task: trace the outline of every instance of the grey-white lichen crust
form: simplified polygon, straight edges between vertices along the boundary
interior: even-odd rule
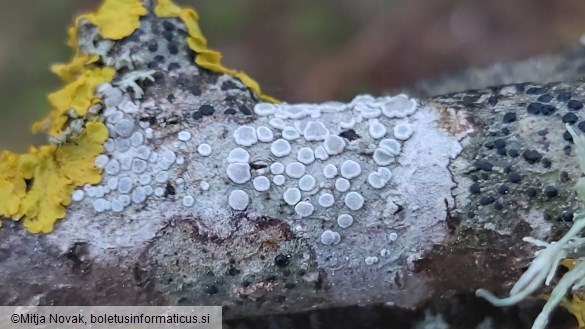
[[[400,287],[409,280],[413,264],[429,247],[447,240],[447,213],[455,208],[451,191],[456,185],[447,166],[462,150],[460,142],[470,131],[449,132],[441,126],[446,116],[456,121],[461,119],[402,94],[386,97],[358,96],[349,103],[295,104],[256,103],[248,88],[229,76],[212,74],[193,65],[187,45],[171,46],[174,39],[150,40],[151,34],[136,31],[133,36],[108,47],[84,48],[101,56],[120,71],[112,83],[99,86],[97,94],[104,104],[100,114],[109,131],[104,153],[95,159],[96,166],[103,168],[103,182],[76,190],[66,218],[44,239],[65,253],[80,241],[87,246],[87,259],[94,263],[145,267],[159,291],[164,291],[171,303],[198,301],[208,304],[239,305],[241,315],[262,313],[254,303],[267,297],[277,303],[262,306],[270,312],[281,310],[287,299],[299,309],[322,303],[349,303],[393,300],[394,294],[401,294],[407,303],[421,290],[410,289],[407,297]],[[160,22],[145,19],[140,29],[161,29]],[[88,33],[90,40],[80,39],[81,44],[101,44],[94,34]],[[171,32],[181,36],[183,25],[175,19],[168,20],[177,27]],[[422,289],[419,283],[410,282],[408,286]],[[354,284],[365,279],[368,285]],[[244,297],[251,305],[240,303]],[[132,73],[124,73],[127,65]]]
[[[424,248],[443,241],[447,233],[445,220],[449,206],[453,207],[452,189],[455,185],[447,168],[449,163],[461,150],[458,139],[437,126],[439,115],[436,109],[425,107],[404,95],[376,98],[364,95],[356,97],[351,103],[295,104],[258,103],[254,108],[255,118],[243,124],[226,121],[203,120],[172,133],[162,130],[155,131],[141,115],[156,106],[151,102],[134,100],[111,85],[102,85],[98,92],[108,106],[103,112],[110,136],[105,145],[106,151],[95,160],[96,165],[104,169],[103,183],[96,186],[88,186],[75,192],[73,200],[90,210],[85,231],[70,218],[50,237],[67,246],[77,240],[89,241],[92,257],[108,259],[110,251],[125,246],[132,249],[148,242],[169,219],[186,214],[195,221],[200,233],[226,239],[238,230],[233,214],[243,211],[249,217],[267,216],[285,221],[295,235],[307,241],[315,252],[316,262],[325,271],[331,284],[347,286],[334,291],[342,301],[356,287],[344,278],[360,271],[371,280],[381,282],[400,280],[406,275],[404,265],[420,258]]]

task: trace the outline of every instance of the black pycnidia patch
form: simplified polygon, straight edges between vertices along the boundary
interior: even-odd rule
[[[204,292],[209,295],[214,295],[218,293],[219,291],[218,287],[214,285],[209,285],[204,288]]]
[[[498,193],[502,195],[504,195],[508,194],[509,190],[508,186],[504,184],[500,185],[497,189]]]
[[[178,53],[178,46],[176,44],[172,43],[171,42],[168,46],[168,50],[170,54],[175,55]]]
[[[574,216],[572,212],[563,212],[562,216],[562,220],[565,222],[572,222]]]
[[[158,43],[154,40],[150,42],[147,47],[149,51],[154,52],[156,52],[158,49]]]
[[[280,254],[275,257],[274,261],[277,267],[283,268],[288,266],[290,263],[290,257],[286,255],[282,254]]]
[[[350,130],[341,131],[343,132],[339,133],[339,136],[348,140],[351,141],[359,139],[361,137],[352,129],[348,129]]]
[[[175,62],[169,64],[168,69],[170,71],[180,69],[180,64],[179,64]]]
[[[489,161],[485,160],[480,160],[475,163],[475,167],[480,170],[487,171],[491,171],[493,167],[493,166]]]
[[[523,152],[523,157],[528,163],[533,164],[537,162],[542,158],[542,154],[535,150],[525,150],[527,151]]]
[[[563,115],[562,119],[563,123],[568,123],[572,125],[578,121],[578,118],[574,113],[570,112]]]
[[[228,90],[235,89],[239,89],[239,86],[234,82],[230,80],[226,80],[228,81],[223,82],[221,86],[221,90],[225,91]]]
[[[546,92],[546,88],[538,87],[532,87],[527,90],[526,89],[526,94],[535,95],[542,94]]]
[[[571,100],[567,103],[567,107],[571,110],[579,110],[583,108],[583,103],[579,101],[575,100]]]
[[[558,196],[558,191],[556,187],[551,185],[547,186],[546,186],[544,190],[544,193],[546,197],[551,198]]]
[[[474,183],[472,184],[471,184],[469,189],[470,193],[475,194],[479,194],[480,192],[480,185],[478,183]]]
[[[528,113],[537,115],[540,114],[542,109],[543,105],[539,103],[530,103],[527,107],[527,109]]]
[[[241,105],[239,108],[240,112],[241,112],[245,115],[251,115],[252,113],[249,108],[245,105]]]
[[[163,21],[162,24],[164,29],[168,31],[173,31],[175,29],[175,25],[172,23],[168,21]]]
[[[162,32],[162,34],[163,38],[167,40],[168,42],[172,42],[174,40],[174,36],[172,31],[171,31],[166,30]]]
[[[542,95],[536,100],[543,103],[549,103],[553,98],[553,96],[549,94],[543,94],[545,95]]]
[[[512,172],[508,174],[508,181],[512,182],[513,183],[520,183],[521,179],[521,177],[518,173],[514,172]]]
[[[509,112],[504,115],[503,120],[504,123],[509,123],[513,122],[517,120],[516,114],[513,112]]]
[[[506,144],[505,140],[501,139],[496,139],[493,143],[494,147],[498,149],[503,148],[507,145]]]
[[[557,100],[563,102],[569,101],[570,100],[572,96],[571,92],[565,91],[561,91],[557,96]]]
[[[485,197],[481,197],[479,201],[480,205],[484,206],[495,202],[495,198],[494,198],[490,196],[483,196]]]
[[[497,104],[498,102],[498,98],[495,96],[493,95],[488,98],[488,104],[489,104],[493,106]]]
[[[553,114],[557,109],[557,108],[551,105],[544,105],[541,110],[541,113],[545,116],[549,116]]]
[[[199,113],[200,111],[202,115],[207,116],[213,115],[215,111],[214,107],[210,105],[206,104],[203,104],[199,109]]]
[[[202,115],[200,111],[194,111],[192,115],[193,119],[197,120],[201,118],[202,118],[203,115]]]

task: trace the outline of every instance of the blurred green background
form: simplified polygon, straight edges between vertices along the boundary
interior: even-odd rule
[[[417,80],[461,69],[471,65],[518,59],[561,50],[578,45],[578,39],[585,31],[585,1],[575,0],[549,1],[517,0],[446,0],[424,1],[373,0],[363,1],[350,0],[294,1],[255,0],[185,0],[177,2],[195,6],[200,14],[202,27],[212,48],[222,51],[226,66],[244,70],[260,82],[266,92],[289,102],[299,101],[348,100],[356,93],[365,92],[376,94],[410,84]],[[34,140],[29,132],[31,123],[44,116],[48,109],[46,94],[60,86],[60,81],[49,73],[50,63],[69,61],[72,52],[65,46],[66,30],[75,15],[95,8],[101,2],[96,0],[0,0],[0,149],[8,148],[22,152]]]

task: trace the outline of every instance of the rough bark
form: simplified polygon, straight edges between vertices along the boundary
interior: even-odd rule
[[[106,170],[100,188],[110,187],[106,194],[87,186],[84,199],[68,206],[68,214],[50,235],[30,235],[19,224],[6,221],[0,232],[0,304],[92,305],[224,305],[226,319],[319,310],[289,317],[269,317],[254,323],[252,327],[328,326],[326,321],[329,307],[346,307],[377,323],[387,309],[412,309],[441,298],[471,295],[480,286],[503,294],[523,271],[534,253],[521,237],[556,238],[568,227],[572,212],[580,208],[571,185],[580,174],[570,139],[565,135],[564,121],[579,126],[585,92],[583,83],[513,84],[417,100],[416,112],[401,118],[379,115],[379,122],[391,129],[407,121],[414,133],[401,144],[402,151],[389,166],[393,178],[381,188],[372,188],[367,178],[381,166],[372,157],[377,141],[368,133],[368,120],[357,122],[353,128],[339,128],[336,121],[359,115],[361,106],[389,103],[389,98],[358,97],[351,104],[283,105],[277,111],[308,109],[308,117],[297,120],[299,127],[318,120],[347,143],[344,152],[307,165],[307,173],[319,177],[325,165],[355,160],[363,170],[352,181],[351,189],[366,198],[363,206],[350,212],[344,194],[333,187],[333,180],[320,179],[317,186],[301,195],[316,208],[309,216],[282,201],[285,188],[274,185],[266,192],[255,191],[250,178],[238,184],[227,174],[229,151],[241,146],[251,153],[248,170],[252,177],[264,175],[272,178],[266,165],[293,162],[300,147],[316,148],[323,142],[303,139],[292,141],[292,155],[280,158],[270,151],[270,143],[258,142],[248,148],[238,144],[233,135],[239,127],[270,126],[271,114],[254,114],[257,99],[239,80],[200,68],[192,61],[193,53],[178,39],[178,54],[169,54],[161,37],[162,20],[150,14],[141,20],[141,29],[128,38],[115,42],[105,54],[99,46],[102,41],[91,24],[82,24],[79,33],[80,48],[89,53],[99,52],[103,62],[119,69],[114,83],[124,87],[133,73],[151,75],[149,65],[157,54],[165,57],[153,74],[154,83],[140,83],[145,95],[139,99],[136,88],[123,89],[123,102],[103,110],[102,117],[111,130],[104,154],[122,164],[121,170]],[[96,208],[96,200],[120,197],[122,191],[111,189],[110,181],[127,177],[140,179],[138,172],[149,175],[153,194],[118,211]],[[131,121],[151,153],[145,170],[137,170],[127,158],[138,146],[121,134],[116,124],[122,119]],[[243,211],[228,201],[230,192],[242,189],[251,199]],[[333,193],[337,202],[327,211],[316,199],[324,190]],[[329,229],[340,233],[340,243],[325,246],[321,241],[322,233]],[[351,213],[355,220],[349,228],[340,228],[335,221],[340,213]],[[153,40],[159,40],[159,50],[154,54],[145,46]],[[213,151],[208,157],[197,147],[206,142]],[[167,19],[177,27],[179,36],[184,28],[179,20]],[[180,132],[190,132],[191,138],[178,138]],[[385,305],[359,309],[354,305]],[[284,122],[294,127],[295,119],[287,118]],[[281,137],[280,129],[273,129],[276,139]],[[170,175],[156,179],[162,170]]]

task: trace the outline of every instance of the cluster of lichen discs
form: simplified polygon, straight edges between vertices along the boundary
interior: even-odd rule
[[[90,202],[96,212],[112,211],[118,213],[123,212],[130,204],[141,205],[152,195],[161,197],[169,193],[167,185],[170,176],[169,169],[177,163],[181,164],[185,160],[177,155],[175,151],[163,148],[155,151],[149,142],[154,136],[154,132],[148,121],[142,121],[135,119],[139,106],[119,89],[108,84],[103,84],[98,89],[98,95],[103,98],[104,107],[104,121],[108,129],[109,136],[104,145],[106,151],[95,159],[95,165],[104,170],[103,179],[100,185],[87,185],[82,189],[76,190],[73,194],[73,201],[79,202],[83,200]],[[179,134],[180,139],[189,139],[189,134]]]
[[[148,101],[130,100],[129,96],[108,84],[104,84],[97,90],[105,105],[103,115],[109,134],[104,153],[95,159],[95,164],[104,170],[103,183],[74,191],[73,200],[90,204],[96,212],[127,213],[126,208],[141,209],[152,199],[177,203],[175,210],[209,224],[218,235],[229,234],[235,224],[228,222],[234,212],[243,211],[287,220],[296,229],[313,231],[317,240],[325,246],[338,245],[342,240],[342,233],[365,218],[379,218],[382,210],[392,212],[396,207],[389,198],[392,191],[393,168],[400,167],[398,161],[402,155],[404,143],[413,135],[412,115],[417,109],[416,101],[403,95],[378,98],[359,96],[350,103],[301,104],[297,105],[258,103],[254,109],[256,116],[254,120],[242,125],[225,122],[212,115],[191,122],[192,126],[181,130],[151,126],[150,120],[140,120],[140,113],[146,110]],[[377,261],[376,256],[363,257],[371,265]],[[391,228],[389,242],[396,240],[397,236]],[[165,129],[164,137],[159,133]]]
[[[392,97],[374,98],[366,96],[357,97],[352,103],[301,104],[297,105],[260,103],[254,109],[259,118],[254,123],[237,127],[231,135],[236,146],[229,150],[225,162],[225,174],[235,187],[228,193],[227,202],[232,209],[238,211],[248,209],[254,198],[262,198],[262,193],[275,195],[277,204],[290,208],[297,219],[310,218],[323,218],[336,220],[339,230],[350,227],[359,211],[368,206],[368,198],[378,198],[389,187],[392,176],[391,166],[397,164],[403,142],[409,139],[413,133],[407,117],[415,112],[417,105],[415,101],[403,95]],[[324,230],[319,239],[325,246],[340,243],[340,234],[333,230]]]

